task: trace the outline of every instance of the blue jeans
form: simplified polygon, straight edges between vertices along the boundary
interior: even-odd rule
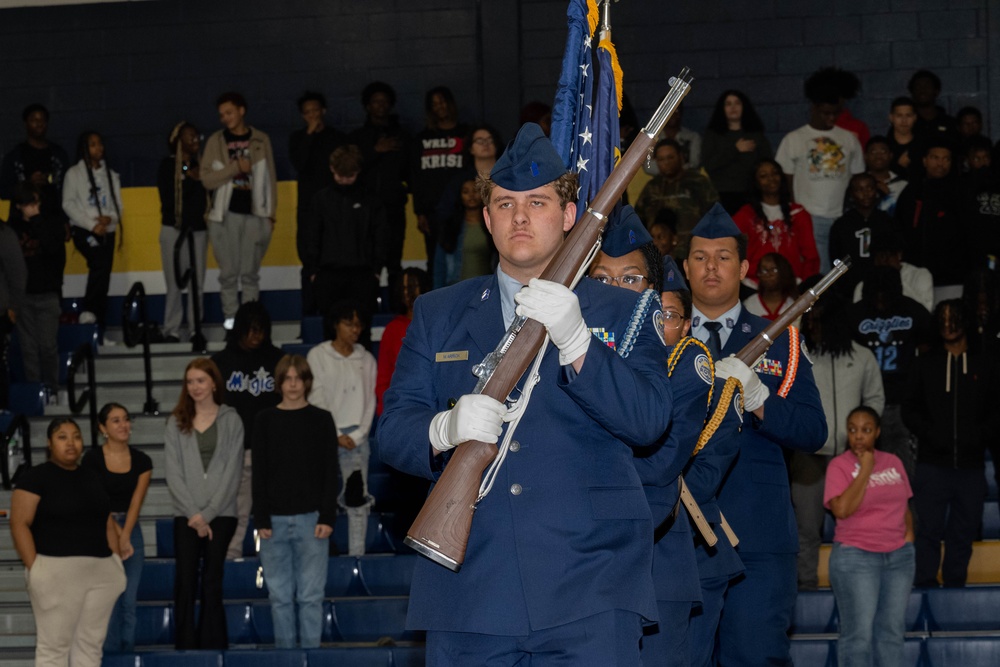
[[[144,562],[144,542],[140,526],[136,524],[131,533],[130,538],[134,553],[131,557],[123,561],[127,582],[125,590],[118,599],[112,611],[103,651],[108,654],[127,653],[134,653],[135,643],[136,615],[136,600]],[[120,526],[124,524],[125,513],[114,515]]]
[[[312,513],[271,517],[272,538],[260,540],[260,556],[268,589],[277,648],[296,648],[296,606],[298,618],[298,635],[301,648],[319,648],[322,630],[322,609],[327,573],[329,539],[317,539],[314,533],[319,515],[317,511]]]
[[[905,615],[915,569],[914,544],[906,543],[897,550],[886,553],[871,552],[835,542],[829,564],[830,579],[839,611],[840,633],[837,650],[839,667],[867,666],[894,667],[902,664],[905,629]]]
[[[816,216],[812,216],[813,231],[820,262],[820,273],[827,273],[832,267],[831,260],[829,254],[829,241],[830,231],[835,219],[831,218]]]

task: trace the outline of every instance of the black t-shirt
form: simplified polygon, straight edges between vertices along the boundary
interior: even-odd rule
[[[211,358],[219,368],[224,384],[224,403],[236,409],[243,423],[244,429],[244,449],[251,449],[254,419],[260,411],[277,405],[281,400],[281,396],[277,389],[274,376],[275,367],[283,355],[282,351],[269,342],[254,350],[245,350],[237,343],[231,343],[223,350],[214,354]]]
[[[336,520],[338,488],[338,451],[337,432],[331,413],[315,406],[308,405],[301,409],[285,410],[275,407],[261,411],[256,417],[253,430],[253,480],[252,489],[255,526],[265,528],[271,528],[271,517],[303,514],[315,511],[320,513],[318,522],[332,526]]]
[[[52,177],[52,149],[48,146],[44,148],[37,148],[25,143],[22,147],[22,157],[26,179],[30,180],[32,174],[36,172],[40,172]]]
[[[83,458],[82,466],[92,470],[97,473],[110,497],[112,512],[127,512],[140,475],[153,469],[152,462],[149,456],[130,445],[129,450],[131,458],[131,469],[125,473],[115,473],[108,470],[102,449],[89,449]]]
[[[207,206],[207,197],[205,189],[200,180],[182,177],[181,182],[181,202],[182,226],[186,228],[190,227],[194,231],[203,231],[207,229],[205,218]],[[175,183],[176,157],[167,157],[162,160],[158,171],[157,184],[161,202],[162,224],[166,226],[175,226]]]
[[[831,261],[849,255],[851,259],[851,270],[841,279],[837,281],[837,287],[845,294],[853,294],[854,286],[863,280],[873,264],[873,259],[870,249],[872,235],[878,231],[887,232],[891,231],[891,220],[887,214],[877,209],[873,210],[867,219],[857,209],[848,211],[834,222],[830,230],[829,241],[829,254]]]
[[[230,212],[248,215],[252,213],[252,186],[251,173],[242,172],[233,177],[233,190],[229,208]],[[250,159],[250,147],[251,131],[241,135],[236,135],[225,129],[224,134],[230,159],[234,160],[240,158]]]
[[[17,482],[17,489],[41,496],[31,528],[37,553],[47,556],[64,557],[76,556],[109,557],[112,553],[107,542],[107,523],[111,510],[110,499],[99,478],[92,470],[82,467],[69,471],[51,462],[46,462],[24,472]]]

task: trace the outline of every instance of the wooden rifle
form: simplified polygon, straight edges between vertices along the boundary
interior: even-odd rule
[[[498,454],[497,444],[469,441],[455,448],[443,472],[425,502],[404,541],[419,553],[454,571],[459,571],[464,560],[483,473]],[[597,248],[608,217],[632,179],[653,149],[660,131],[688,92],[692,81],[688,68],[684,68],[677,77],[670,78],[671,88],[647,125],[638,135],[594,198],[585,214],[579,219],[539,278],[570,286],[589,255]],[[541,348],[546,334],[544,326],[534,320],[517,316],[496,348],[473,371],[480,379],[472,393],[483,393],[504,403]]]

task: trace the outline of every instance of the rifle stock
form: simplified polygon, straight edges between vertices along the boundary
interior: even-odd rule
[[[464,561],[482,474],[499,452],[497,445],[479,442],[466,442],[455,448],[444,470],[407,534],[405,542],[419,553],[457,573]],[[692,81],[687,67],[671,80],[671,88],[652,118],[622,157],[590,205],[586,213],[575,225],[540,277],[569,286],[600,237],[609,215],[653,146],[663,126],[688,92]],[[544,342],[545,328],[535,320],[527,319],[484,386],[481,392],[504,403]]]

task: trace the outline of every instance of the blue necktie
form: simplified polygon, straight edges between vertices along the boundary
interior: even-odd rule
[[[722,327],[722,323],[715,321],[709,321],[703,325],[709,332],[709,336],[707,344],[714,360],[718,361],[721,357],[721,340],[720,331]]]

